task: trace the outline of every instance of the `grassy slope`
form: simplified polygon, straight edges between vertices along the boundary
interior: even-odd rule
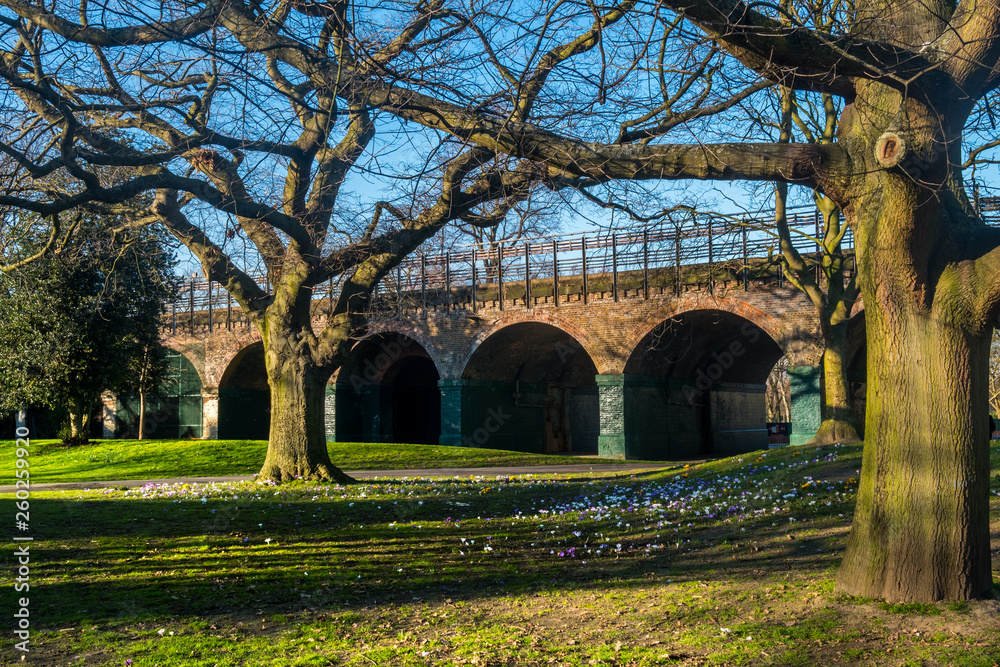
[[[860,446],[771,450],[671,471],[579,477],[381,482],[344,487],[300,483],[276,488],[253,484],[33,494],[32,658],[40,664],[166,666],[477,665],[990,665],[1000,662],[1000,605],[995,601],[917,605],[889,605],[835,595],[832,585],[848,531],[860,463]],[[993,446],[992,533],[1000,534],[1000,448]],[[12,517],[11,496],[4,496],[2,512]],[[996,555],[993,576],[1000,576],[1000,555]]]
[[[78,447],[65,447],[52,440],[38,440],[31,443],[31,478],[35,483],[167,478],[174,477],[248,475],[258,472],[264,461],[267,441],[225,440],[119,440],[97,441]],[[343,470],[385,470],[415,468],[545,465],[590,463],[622,463],[613,459],[598,459],[523,453],[498,450],[422,445],[351,443],[329,443],[331,460]],[[0,484],[12,484],[15,450],[13,441],[0,441]]]

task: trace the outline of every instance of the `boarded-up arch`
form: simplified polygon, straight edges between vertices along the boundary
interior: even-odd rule
[[[491,329],[491,334],[477,345],[462,372],[462,421],[474,445],[519,450],[549,452],[597,452],[599,424],[598,396],[596,383],[597,367],[583,344],[564,330],[551,324],[529,320]]]

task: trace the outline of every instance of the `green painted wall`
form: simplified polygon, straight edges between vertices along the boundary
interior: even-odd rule
[[[671,417],[667,420],[666,432],[670,442],[669,454],[675,458],[690,458],[706,453],[710,447],[706,432],[708,399],[709,391],[696,388],[692,383],[670,378],[668,403]]]
[[[462,416],[462,441],[465,446],[502,449],[529,452],[543,452],[545,443],[545,428],[543,407],[545,399],[545,386],[525,383],[518,384],[486,380],[462,380],[461,412]],[[514,393],[520,393],[516,399]]]
[[[822,406],[821,395],[821,366],[798,366],[788,368],[791,399],[791,427],[790,444],[794,446],[804,444],[813,438],[818,430],[822,420],[821,413]]]
[[[445,446],[460,446],[464,444],[462,438],[462,380],[439,380],[438,385],[441,392],[441,431],[439,443]]]
[[[335,434],[338,442],[392,442],[392,416],[391,387],[374,384],[363,384],[356,387],[346,384],[338,384],[335,393]]]
[[[715,383],[707,390],[700,390],[690,383],[638,375],[598,375],[597,379],[600,414],[599,453],[603,456],[627,459],[668,460],[692,457],[706,453],[725,453],[749,451],[768,447],[765,421],[764,386],[758,385]]]
[[[710,445],[712,453],[729,454],[768,449],[768,438],[766,426],[766,389],[764,385],[725,383],[715,383],[709,393]]]
[[[664,379],[637,375],[598,375],[596,379],[599,396],[600,421],[599,454],[607,457],[627,459],[667,459],[673,456],[670,445],[669,428],[668,383]]]

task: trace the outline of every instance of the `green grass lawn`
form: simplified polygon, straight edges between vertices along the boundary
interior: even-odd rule
[[[267,441],[229,440],[96,440],[85,446],[64,446],[55,440],[31,440],[31,479],[37,483],[244,475],[256,474],[264,463]],[[522,453],[499,450],[426,445],[352,443],[329,443],[330,459],[343,470],[391,470],[409,468],[432,468],[546,465],[593,463],[624,463],[618,460]],[[14,441],[0,441],[0,484],[12,484],[15,452]]]
[[[348,486],[299,482],[282,486],[236,483],[33,493],[31,499],[31,664],[201,667],[349,665],[804,665],[992,665],[1000,662],[1000,602],[893,605],[836,595],[832,586],[848,533],[860,463],[861,446],[773,449],[674,470],[583,475],[500,477],[423,480],[381,480]],[[1000,448],[992,451],[991,515],[993,536],[1000,534]],[[7,633],[0,655],[5,664],[22,664]],[[0,498],[4,514],[14,520],[13,498]],[[994,579],[1000,578],[1000,558],[994,549]]]

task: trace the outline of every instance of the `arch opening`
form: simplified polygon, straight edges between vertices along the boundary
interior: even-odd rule
[[[335,424],[332,437],[339,442],[389,442],[423,444],[438,444],[441,431],[441,394],[438,384],[440,376],[434,363],[425,349],[411,338],[402,334],[381,333],[358,342],[339,371],[334,386],[333,414],[327,413],[327,419]]]
[[[392,388],[392,419],[393,441],[400,443],[437,444],[440,436],[440,425],[441,396],[438,386],[439,375],[432,361],[425,357],[412,356],[401,359],[392,366],[386,374],[387,382]]]
[[[632,424],[635,458],[680,458],[712,453],[734,453],[768,448],[766,384],[769,374],[783,356],[782,348],[759,326],[736,314],[720,310],[707,309],[682,313],[659,324],[639,342],[625,366],[626,378],[634,387],[628,400],[630,414],[625,417]]]
[[[542,323],[517,323],[500,329],[484,340],[468,360],[462,376],[461,419],[464,445],[538,452],[597,452],[600,429],[596,366],[588,353],[576,339],[558,327]]]
[[[219,382],[219,418],[218,431],[220,439],[268,439],[270,423],[270,390],[267,378],[263,343],[258,341],[244,348],[232,359]]]

